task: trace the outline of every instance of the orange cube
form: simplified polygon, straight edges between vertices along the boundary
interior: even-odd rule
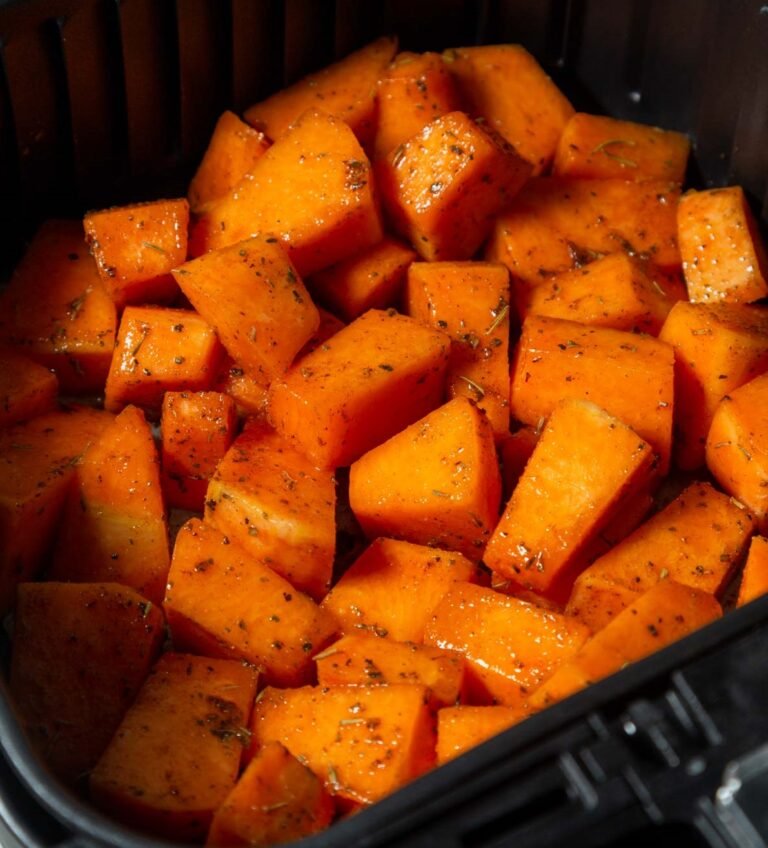
[[[202,512],[208,481],[234,439],[237,416],[234,399],[218,392],[168,392],[164,395],[161,420],[162,442],[162,486],[166,501],[172,507]]]
[[[105,390],[105,408],[116,413],[128,404],[134,404],[156,416],[160,411],[164,394],[168,391],[203,391],[209,388],[215,378],[222,351],[214,328],[196,313],[189,310],[131,306],[124,309]]]
[[[539,608],[529,603],[481,587],[466,583],[455,585],[443,598],[434,610],[425,632],[425,642],[441,648],[460,652],[466,658],[469,701],[476,704],[498,703],[520,709],[533,691],[563,663],[575,655],[590,635],[589,629],[575,619]]]
[[[737,606],[741,606],[768,593],[768,539],[761,536],[754,536],[751,542],[747,558],[742,575],[737,602]]]
[[[469,706],[464,705],[442,708],[437,715],[437,764],[441,765],[498,734],[527,717],[527,710],[525,706],[512,707],[499,705],[491,706]]]
[[[421,131],[377,163],[377,180],[385,206],[397,230],[405,236],[425,260],[458,260],[471,258],[486,238],[496,216],[519,190],[530,174],[530,167],[502,137],[460,112],[451,112],[430,122]]]
[[[131,303],[165,302],[173,298],[178,290],[169,272],[185,261],[187,253],[187,232],[189,221],[189,206],[186,199],[160,200],[88,213],[84,219],[86,237],[105,288],[118,307]]]
[[[332,613],[342,632],[347,635],[367,630],[378,636],[404,642],[422,643],[425,628],[433,609],[444,594],[456,583],[475,579],[476,567],[462,554],[380,537],[370,545],[347,570],[322,602],[322,607]]]
[[[30,359],[11,350],[0,350],[0,428],[7,427],[55,409],[58,390],[58,382],[54,373]]]
[[[22,352],[42,365],[55,371],[62,391],[72,394],[102,393],[114,349],[117,320],[115,305],[102,284],[94,261],[88,254],[80,221],[51,220],[43,224],[32,240],[26,253],[15,269],[7,287],[0,297],[0,338],[3,342],[20,348]]]
[[[467,398],[455,398],[364,455],[351,466],[349,489],[350,506],[368,538],[388,536],[458,551],[473,560],[478,560],[497,521],[501,492],[501,483],[492,430],[484,414]]]
[[[742,188],[732,187],[688,192],[681,198],[678,211],[679,240],[685,278],[690,300],[694,302],[718,302],[749,303],[768,296],[768,254]]]
[[[226,354],[222,360],[216,377],[211,388],[215,391],[225,394],[232,398],[235,402],[238,414],[242,417],[255,417],[262,420],[266,418],[267,398],[269,383],[269,378],[261,371],[254,372],[246,369]]]
[[[449,349],[448,337],[392,310],[370,310],[295,364],[285,376],[272,382],[269,394],[269,417],[274,427],[320,467],[333,468],[349,465],[364,453],[384,441],[440,404]]]
[[[680,183],[684,180],[690,146],[690,140],[684,134],[643,124],[602,116],[576,112],[570,119],[560,137],[552,170],[555,175],[576,178],[589,178],[598,179],[615,178],[633,181],[656,179]]]

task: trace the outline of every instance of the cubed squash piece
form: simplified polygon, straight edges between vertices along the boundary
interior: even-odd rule
[[[459,397],[447,403],[364,455],[351,466],[349,490],[350,507],[369,539],[387,536],[458,551],[473,560],[479,560],[497,519],[501,495],[501,483],[492,430],[484,414],[468,399]]]
[[[530,167],[501,136],[461,112],[455,111],[435,119],[377,164],[376,174],[385,207],[396,229],[410,241],[422,258],[429,260],[462,260],[471,258],[486,238],[496,217],[520,189],[530,174]]]
[[[33,360],[10,349],[2,349],[0,353],[0,428],[8,427],[47,412],[51,412],[55,408],[58,391],[58,381],[54,373]]]
[[[205,504],[206,521],[237,542],[254,557],[267,561],[274,570],[296,587],[318,600],[324,596],[330,585],[335,549],[335,484],[332,472],[318,469],[280,436],[265,426],[253,423],[236,439],[219,465],[208,486]]]
[[[243,659],[262,668],[266,683],[284,687],[301,685],[312,681],[313,669],[312,655],[327,645],[336,631],[336,625],[331,615],[320,608],[262,561],[251,556],[235,541],[197,519],[191,519],[180,530],[176,538],[165,597],[164,606],[176,648],[209,656]]]
[[[462,554],[380,537],[368,547],[342,576],[322,603],[323,608],[332,613],[342,632],[349,635],[362,631],[369,631],[380,637],[387,637],[399,641],[422,642],[425,627],[434,608],[445,593],[456,583],[475,579],[475,566]]]
[[[188,239],[189,207],[186,198],[156,201],[90,212],[84,218],[85,235],[104,286],[118,307],[131,303],[168,302],[178,290],[169,272],[186,260]]]
[[[256,671],[241,662],[168,653],[158,661],[90,777],[90,795],[95,805],[119,821],[157,836],[184,842],[200,842],[205,838],[215,812],[227,798],[238,776],[257,679]]]
[[[636,601],[640,593],[630,587],[614,581],[610,576],[591,575],[588,568],[575,582],[565,610],[567,614],[574,616],[585,624],[595,633],[603,628],[625,609]]]
[[[392,310],[370,310],[296,363],[285,376],[272,382],[269,394],[269,418],[274,426],[320,467],[331,468],[345,466],[435,408],[441,401],[450,341],[448,337]]]
[[[55,774],[68,784],[77,784],[97,763],[153,665],[165,637],[162,611],[130,588],[111,583],[69,584],[48,582],[20,584],[15,612],[10,679],[10,693],[24,727],[38,753]]]
[[[527,709],[524,705],[515,707],[499,705],[485,706],[473,706],[462,705],[443,708],[437,713],[437,764],[441,765],[498,734],[527,717]]]
[[[752,538],[746,562],[743,571],[737,601],[737,606],[741,606],[768,593],[768,539],[761,536],[756,536]]]

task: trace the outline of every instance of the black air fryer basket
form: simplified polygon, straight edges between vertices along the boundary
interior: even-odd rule
[[[698,186],[742,184],[764,229],[768,223],[768,4],[759,0],[296,0],[0,0],[0,278],[5,277],[34,227],[45,217],[81,214],[88,208],[183,193],[218,116],[226,108],[241,110],[272,91],[383,34],[397,33],[403,49],[434,49],[478,43],[518,42],[532,51],[578,108],[689,132],[695,146],[689,182]],[[457,848],[666,845],[756,848],[768,840],[768,596],[734,612],[680,642],[520,724],[369,809],[302,843],[307,848],[383,846]],[[7,698],[0,690],[0,845],[11,839],[29,848],[149,848],[165,844],[130,832],[88,808],[56,784],[34,758],[18,728]]]

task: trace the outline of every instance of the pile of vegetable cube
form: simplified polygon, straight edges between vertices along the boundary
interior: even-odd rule
[[[82,221],[47,221],[35,236],[0,301],[0,464],[0,606],[14,624],[10,689],[25,730],[51,771],[110,816],[153,835],[212,845],[269,845],[300,838],[379,800],[431,768],[721,616],[722,595],[739,574],[738,605],[768,591],[768,260],[755,222],[739,186],[681,193],[691,143],[680,133],[577,112],[524,48],[508,44],[399,55],[395,39],[383,38],[238,115],[222,114],[186,197],[89,212]]]

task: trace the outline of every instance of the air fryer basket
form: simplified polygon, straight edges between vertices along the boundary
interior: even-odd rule
[[[219,113],[226,108],[240,110],[277,88],[384,33],[398,33],[403,49],[435,49],[473,43],[520,42],[533,52],[579,108],[687,131],[695,142],[690,181],[700,185],[743,184],[764,227],[768,224],[768,5],[758,0],[277,0],[0,0],[0,280],[6,275],[38,221],[54,215],[79,215],[87,208],[182,193]],[[737,611],[679,643],[528,720],[369,809],[302,843],[305,847],[380,846],[467,848],[551,846],[568,839],[578,846],[642,846],[650,843],[755,848],[768,836],[768,713],[768,601],[767,597]],[[0,815],[22,845],[37,848],[147,847],[163,844],[128,832],[85,806],[51,780],[29,751],[4,692],[0,692]]]

